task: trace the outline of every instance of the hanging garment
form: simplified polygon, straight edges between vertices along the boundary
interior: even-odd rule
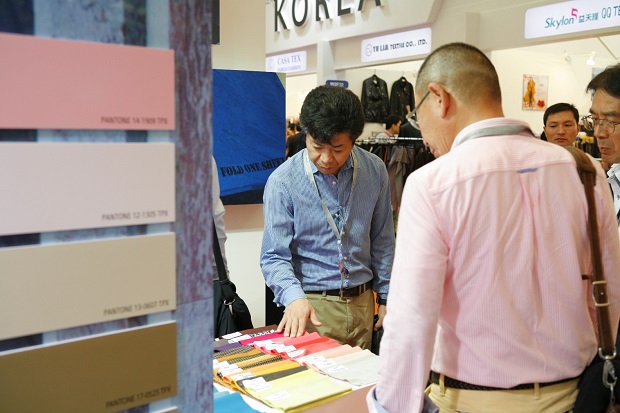
[[[407,120],[401,125],[398,137],[409,137],[422,138],[421,132],[412,125],[410,120]]]
[[[406,147],[402,146],[398,146],[393,149],[388,165],[388,173],[390,181],[390,190],[392,211],[399,211],[400,204],[405,181],[409,170],[411,169],[410,164],[412,161],[409,153]]]
[[[389,103],[387,83],[375,75],[363,81],[361,101],[363,108],[366,122],[373,122],[384,123],[389,113]]]
[[[414,87],[405,77],[401,77],[392,84],[390,96],[390,114],[399,116],[403,119],[405,119],[408,113],[412,111],[415,106]]]
[[[435,159],[434,155],[426,148],[420,148],[415,156],[410,173],[423,166],[431,162]]]

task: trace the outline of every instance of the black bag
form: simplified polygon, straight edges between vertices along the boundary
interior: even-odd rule
[[[596,171],[588,156],[580,150],[572,147],[566,147],[576,160],[577,167],[586,195],[588,206],[588,230],[592,261],[592,276],[583,276],[592,283],[593,295],[596,307],[599,351],[594,360],[584,371],[578,385],[578,395],[573,409],[573,413],[620,413],[620,405],[616,404],[618,393],[616,386],[616,371],[620,367],[619,362],[614,360],[616,355],[616,347],[612,336],[608,304],[607,289],[601,255],[601,249],[596,216],[596,206],[594,202],[594,187],[596,180]]]
[[[236,294],[236,289],[233,283],[228,280],[224,282],[228,285],[224,286],[219,280],[214,281],[214,301],[215,305],[214,312],[214,326],[215,336],[218,337],[238,331],[249,329],[253,328],[250,311],[243,299]],[[231,294],[229,295],[230,299],[226,299],[225,290],[230,290]]]
[[[384,331],[383,326],[376,331],[373,329],[372,335],[371,352],[377,355],[379,355],[380,349],[380,344],[383,334]],[[379,317],[376,313],[374,316],[373,323],[373,327],[377,322],[379,318]]]
[[[603,413],[620,412],[619,408],[614,405],[615,410],[608,410],[610,407],[610,389],[605,386],[603,382],[604,361],[597,355],[592,363],[586,368],[581,377],[578,386],[579,392],[573,410],[574,413]],[[620,371],[620,361],[613,360],[612,364],[616,372]],[[620,400],[620,389],[614,385],[614,394],[616,400]],[[610,376],[609,380],[614,380]]]
[[[235,285],[229,280],[223,260],[215,226],[214,223],[213,230],[213,247],[219,278],[219,280],[214,280],[214,288],[213,292],[214,300],[214,336],[218,337],[235,332],[253,328],[250,311],[243,299],[237,295]]]

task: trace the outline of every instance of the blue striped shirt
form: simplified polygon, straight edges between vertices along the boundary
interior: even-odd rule
[[[323,174],[311,163],[313,173],[321,198],[307,176],[304,169],[305,149],[284,162],[269,177],[264,190],[264,230],[260,263],[267,285],[273,290],[276,304],[288,306],[294,300],[306,297],[304,291],[341,289],[341,277],[338,266],[339,258],[337,239],[329,224],[321,205],[322,198],[337,224],[348,205],[348,197],[352,196],[342,241],[343,263],[349,271],[349,277],[344,280],[343,288],[349,288],[373,280],[373,288],[382,299],[387,297],[394,253],[395,236],[390,203],[389,179],[385,165],[380,158],[354,145],[357,168],[356,184],[352,195],[353,164],[351,154],[337,176]]]

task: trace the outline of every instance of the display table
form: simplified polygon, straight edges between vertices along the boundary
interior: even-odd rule
[[[356,390],[321,405],[304,410],[304,413],[367,413],[366,395],[373,386],[368,386]],[[282,413],[282,411],[268,406],[257,400],[242,394],[241,396],[250,407],[262,413]],[[222,391],[233,391],[216,383],[215,387]],[[213,413],[218,413],[216,409]]]
[[[225,404],[236,400],[240,410],[244,403],[255,411],[266,413],[278,413],[283,411],[317,413],[367,412],[365,397],[376,381],[378,366],[378,357],[367,350],[340,344],[328,338],[314,333],[295,338],[285,337],[280,333],[275,333],[275,325],[225,336],[223,340],[214,342],[214,384],[216,392],[227,392],[217,394],[220,411],[239,411],[225,409]],[[217,404],[214,411],[218,413]]]
[[[308,413],[346,413],[351,412],[360,413],[364,413],[368,412],[366,401],[366,396],[367,394],[373,386],[367,386],[362,388],[361,388],[322,405],[311,408],[306,411]]]

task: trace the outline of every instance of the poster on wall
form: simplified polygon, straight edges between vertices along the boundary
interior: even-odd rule
[[[286,160],[285,153],[286,136],[285,95],[284,86],[277,73],[214,69],[213,74],[213,151],[217,166],[220,186],[220,196],[224,205],[237,204],[261,204],[265,184],[270,174]]]
[[[543,76],[527,74],[523,74],[523,87],[522,110],[533,110],[542,111],[546,110],[548,103],[548,76]]]

